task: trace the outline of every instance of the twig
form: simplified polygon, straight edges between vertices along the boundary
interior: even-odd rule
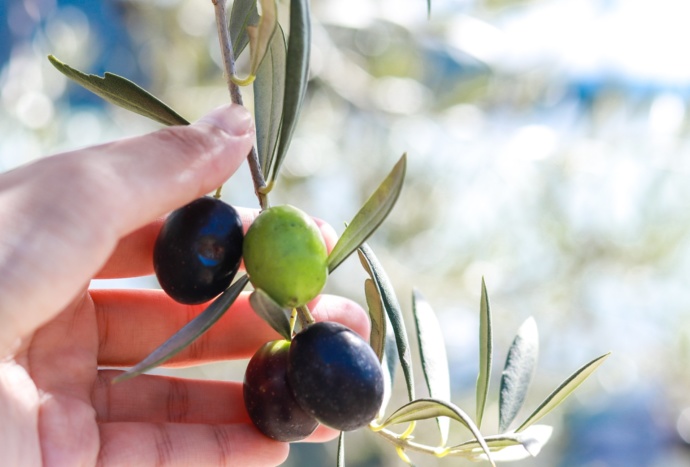
[[[243,100],[238,86],[231,80],[235,73],[235,60],[233,53],[232,45],[228,29],[228,24],[225,0],[211,0],[215,10],[216,24],[225,71],[225,76],[232,103],[243,105]],[[253,146],[248,156],[248,162],[256,195],[262,210],[268,208],[268,199],[265,193],[266,185],[261,169],[257,151],[255,146]]]

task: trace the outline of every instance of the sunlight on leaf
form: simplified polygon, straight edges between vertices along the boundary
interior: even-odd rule
[[[509,350],[501,380],[499,402],[499,432],[506,432],[524,403],[532,379],[535,372],[538,355],[538,332],[535,320],[530,317],[521,326]]]
[[[48,59],[55,68],[67,77],[109,102],[120,107],[151,119],[165,125],[186,125],[190,123],[160,100],[133,82],[115,74],[106,72],[103,77],[84,73],[65,64],[52,55],[48,55]]]
[[[489,448],[479,430],[470,417],[458,407],[450,402],[430,398],[428,399],[418,399],[408,403],[397,410],[386,419],[380,427],[384,428],[391,425],[440,417],[448,417],[459,422],[467,428],[473,435],[484,452],[490,457]]]
[[[135,366],[113,380],[113,384],[129,379],[162,364],[185,348],[210,328],[214,323],[218,321],[234,302],[248,283],[248,278],[245,274],[219,296],[201,313]]]
[[[550,426],[544,425],[534,425],[521,433],[508,433],[484,437],[484,439],[491,451],[495,461],[512,461],[524,459],[530,456],[536,457],[549,440],[554,429]],[[454,455],[460,454],[471,459],[487,459],[477,440],[472,440],[453,447],[449,449],[449,454]]]
[[[439,322],[429,303],[416,288],[413,292],[413,313],[417,330],[417,336],[423,373],[425,378],[430,397],[434,399],[445,400],[450,400],[451,396],[449,370],[444,338]],[[448,438],[450,419],[443,417],[437,419],[441,438],[441,445],[445,445]]]
[[[389,318],[385,315],[386,325],[386,335],[384,353],[384,359],[382,367],[384,379],[384,394],[382,404],[379,413],[379,417],[383,417],[389,402],[392,395],[393,382],[395,378],[396,370],[399,359],[398,360],[397,346],[394,332]]]

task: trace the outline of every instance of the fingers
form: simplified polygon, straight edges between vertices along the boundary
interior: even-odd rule
[[[303,440],[303,442],[314,443],[321,443],[330,441],[338,437],[341,431],[319,424],[314,432],[310,436]]]
[[[158,376],[142,375],[115,385],[111,384],[112,379],[123,372],[111,370],[101,370],[93,390],[92,399],[98,423],[127,422],[222,424],[251,423],[243,402],[243,383],[196,380]],[[325,442],[337,438],[339,431],[320,424],[314,433],[303,441],[308,442]]]
[[[11,325],[0,327],[0,350],[9,346],[16,338],[27,334],[56,314],[105,263],[120,239],[167,212],[212,190],[228,179],[247,156],[253,141],[253,127],[249,112],[240,106],[228,106],[213,112],[191,126],[167,128],[157,132],[43,159],[0,176],[0,290],[0,320]]]
[[[152,261],[154,245],[163,223],[164,219],[161,218],[142,227],[120,239],[113,253],[99,272],[97,273],[96,278],[101,279],[133,277],[143,276],[153,274],[153,265]]]
[[[250,420],[244,407],[242,383],[199,380],[145,375],[112,385],[112,379],[123,372],[112,370],[101,370],[92,392],[93,404],[98,422],[143,421],[158,423],[189,423],[222,424],[249,423]]]
[[[153,274],[152,256],[155,242],[163,222],[163,217],[133,232],[120,240],[115,250],[96,277],[101,279],[129,277],[135,277]],[[315,218],[328,249],[330,253],[337,240],[337,235],[334,229],[326,222]],[[245,233],[260,211],[256,209],[235,207],[241,217]]]
[[[131,366],[140,361],[202,311],[206,305],[190,306],[176,303],[160,290],[91,290],[91,295],[96,310],[99,338],[98,364],[102,366]],[[215,361],[250,357],[262,344],[281,337],[255,314],[248,302],[249,292],[241,294],[233,305],[217,323],[185,349],[168,362],[167,366],[184,366]],[[337,321],[351,328],[368,340],[369,322],[365,311],[355,302],[340,297],[325,295],[319,297],[310,304],[315,319]]]
[[[212,465],[225,466],[262,467],[279,465],[286,460],[290,445],[269,439],[249,424],[188,424],[166,423],[114,422],[99,424],[101,445],[97,466],[145,465],[186,466]]]

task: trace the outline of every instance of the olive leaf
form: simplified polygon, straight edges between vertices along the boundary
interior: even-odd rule
[[[277,4],[275,0],[260,0],[262,13],[259,20],[258,25],[247,25],[246,32],[249,38],[250,46],[250,61],[249,82],[253,81],[260,66],[266,54],[278,24],[277,19]]]
[[[523,459],[529,456],[536,457],[544,446],[549,440],[553,431],[552,427],[545,425],[534,425],[521,433],[508,433],[485,437],[484,440],[489,447],[495,461],[513,461]],[[475,439],[452,447],[448,450],[448,455],[462,455],[471,459],[481,459],[484,455],[480,445]]]
[[[247,27],[256,26],[259,22],[259,17],[256,0],[234,0],[232,6],[229,22],[229,33],[231,40],[233,51],[233,57],[238,58],[249,43],[249,36],[247,32]]]
[[[578,387],[601,365],[605,359],[609,357],[610,353],[607,353],[591,361],[576,371],[570,376],[543,401],[539,406],[519,427],[515,432],[522,432],[550,412],[559,405]]]
[[[308,0],[290,0],[290,22],[286,64],[284,98],[283,107],[282,124],[277,152],[270,168],[267,180],[267,185],[276,180],[281,166],[285,158],[297,123],[308,81],[311,35],[310,10]]]
[[[486,403],[492,366],[493,352],[492,326],[489,302],[484,277],[482,279],[480,307],[479,346],[479,370],[476,385],[476,424],[481,427],[485,407]]]
[[[501,379],[499,402],[499,432],[507,431],[523,404],[531,381],[535,372],[538,355],[538,333],[535,320],[531,316],[521,326],[509,350]]]
[[[416,288],[412,294],[413,308],[413,313],[417,330],[417,335],[422,367],[430,398],[450,401],[451,395],[448,362],[443,334],[438,320],[429,303]],[[445,445],[448,438],[450,419],[443,417],[437,419],[441,437],[441,445]]]
[[[440,417],[448,417],[459,422],[467,428],[473,435],[486,455],[487,455],[492,465],[495,465],[491,457],[490,450],[478,428],[467,414],[451,402],[430,398],[414,400],[401,407],[388,417],[381,425],[382,428],[397,424]]]
[[[404,153],[388,175],[360,209],[346,228],[328,257],[328,263],[329,273],[333,271],[371,235],[385,219],[395,205],[403,185],[406,169],[406,155]]]
[[[266,57],[259,68],[253,85],[254,93],[255,120],[258,155],[264,178],[266,178],[276,152],[282,116],[285,81],[286,48],[284,34],[279,24],[278,29],[272,39]]]
[[[248,282],[248,277],[245,275],[236,281],[210,304],[205,310],[172,336],[143,360],[127,371],[114,379],[113,383],[124,381],[160,365],[178,353],[185,348],[205,332],[216,322],[220,319],[235,301]]]
[[[384,394],[381,407],[379,412],[380,418],[384,415],[392,394],[392,389],[398,361],[397,346],[394,330],[387,315],[386,318],[386,336],[384,350],[384,361],[382,367],[384,379]]]
[[[385,348],[387,327],[385,311],[384,311],[381,297],[375,284],[371,279],[365,279],[365,295],[370,317],[371,327],[369,341],[370,345],[378,357],[381,363],[383,360]]]
[[[379,416],[383,416],[391,396],[394,377],[398,361],[396,337],[390,320],[384,308],[383,300],[378,288],[373,280],[374,275],[364,257],[359,253],[362,265],[371,278],[365,280],[365,295],[368,306],[371,323],[370,344],[379,357],[382,364],[382,369],[384,377],[384,394]],[[381,348],[381,355],[377,354]],[[378,339],[382,339],[381,343]]]
[[[345,432],[341,431],[338,438],[337,457],[337,467],[345,467]]]
[[[249,297],[250,304],[255,313],[271,326],[278,333],[287,340],[291,340],[291,319],[292,309],[282,307],[278,304],[265,292],[261,289],[255,289]]]
[[[366,244],[362,244],[359,248],[358,253],[362,264],[370,275],[382,299],[382,302],[388,318],[394,332],[398,356],[405,378],[409,399],[413,400],[415,396],[414,383],[411,352],[401,308],[394,291],[386,274],[370,247]]]
[[[64,75],[109,102],[165,125],[186,125],[190,123],[160,100],[133,82],[118,75],[106,72],[103,77],[91,74],[86,74],[62,62],[52,55],[48,55],[48,59],[54,67]]]

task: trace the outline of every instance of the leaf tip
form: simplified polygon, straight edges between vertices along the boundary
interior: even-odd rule
[[[534,340],[538,340],[538,329],[536,321],[531,315],[530,317],[526,319],[520,327],[518,333],[523,336],[527,336]]]

